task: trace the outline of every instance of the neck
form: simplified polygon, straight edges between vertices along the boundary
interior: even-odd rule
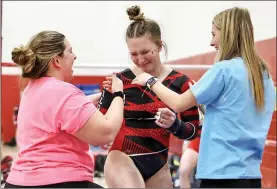
[[[53,77],[59,80],[64,81],[63,77],[57,72],[47,72],[46,76],[51,77]]]
[[[164,65],[160,64],[158,64],[156,68],[151,72],[148,73],[158,78],[163,75],[164,71],[166,70]]]

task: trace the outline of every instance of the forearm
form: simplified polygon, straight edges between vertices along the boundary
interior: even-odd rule
[[[181,95],[169,89],[161,83],[160,82],[156,82],[152,87],[151,90],[168,106],[176,112],[180,112],[186,110],[195,105],[196,105],[196,101],[191,91],[192,90],[187,90],[185,93],[181,94]]]
[[[117,126],[119,127],[114,129],[118,131],[122,123],[124,114],[123,115],[124,109],[124,103],[122,98],[120,97],[115,97],[112,102],[105,115],[104,115],[109,122],[113,125],[115,123],[119,123],[121,124]]]

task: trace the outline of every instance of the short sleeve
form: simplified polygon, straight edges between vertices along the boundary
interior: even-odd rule
[[[198,103],[198,104],[202,104],[207,105],[211,103],[216,99],[217,99],[221,92],[224,88],[224,73],[222,69],[216,64],[211,68],[202,76],[200,80],[191,87],[191,90],[195,97]]]
[[[84,126],[87,121],[93,114],[97,109],[90,100],[90,99],[85,96],[81,91],[76,91],[70,95],[69,96],[64,102],[62,106],[59,111],[57,118],[57,122],[60,129],[61,130],[71,134],[74,134],[80,129]]]

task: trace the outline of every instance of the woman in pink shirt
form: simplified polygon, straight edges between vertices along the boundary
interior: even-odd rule
[[[101,187],[93,182],[93,175],[94,163],[92,158],[89,154],[89,144],[97,146],[104,145],[113,141],[121,126],[123,119],[123,100],[122,95],[123,85],[121,81],[114,76],[112,89],[114,97],[111,105],[105,115],[98,111],[93,103],[99,101],[100,95],[94,95],[91,99],[85,96],[83,92],[73,85],[69,83],[73,77],[72,65],[76,58],[68,41],[63,34],[55,31],[42,31],[33,37],[26,46],[21,46],[12,50],[12,60],[17,64],[22,67],[22,77],[31,79],[27,86],[23,91],[19,108],[18,119],[18,133],[17,137],[19,149],[18,154],[12,165],[10,174],[7,179],[6,188],[23,187],[63,187],[94,188]]]

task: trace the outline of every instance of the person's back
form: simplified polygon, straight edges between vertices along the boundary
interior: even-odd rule
[[[248,72],[242,58],[234,58],[234,59],[222,61],[215,64],[213,69],[217,69],[219,73],[213,76],[217,78],[218,83],[214,83],[215,86],[223,86],[217,99],[213,101],[206,107],[208,111],[206,112],[203,129],[205,134],[201,136],[203,141],[200,145],[200,153],[205,154],[209,154],[209,156],[199,156],[197,175],[198,178],[222,179],[223,178],[254,178],[261,177],[260,168],[260,164],[262,159],[263,151],[273,112],[275,103],[271,103],[276,100],[274,85],[272,80],[267,73],[263,73],[264,85],[264,96],[265,102],[264,109],[260,113],[256,108],[255,101],[253,97],[250,83],[248,77]],[[213,124],[205,128],[205,123]],[[205,80],[205,77],[200,79]]]
[[[93,160],[89,154],[89,145],[77,138],[73,135],[86,120],[81,120],[87,116],[82,115],[84,111],[71,111],[65,104],[69,98],[80,95],[85,96],[78,88],[68,83],[56,79],[52,77],[44,77],[30,82],[23,92],[22,99],[20,104],[18,120],[18,132],[21,133],[18,137],[19,152],[18,157],[14,162],[11,173],[8,180],[12,179],[13,183],[17,182],[21,184],[30,185],[39,185],[48,184],[49,180],[53,182],[62,182],[76,180],[88,180],[92,181],[92,174],[94,165]],[[86,103],[82,103],[80,98],[76,98],[83,108],[88,107],[82,105],[90,103],[88,98]],[[96,108],[86,112],[90,115]],[[32,178],[31,181],[24,179],[25,176]],[[66,120],[63,118],[67,115]],[[74,174],[67,174],[71,172]]]

